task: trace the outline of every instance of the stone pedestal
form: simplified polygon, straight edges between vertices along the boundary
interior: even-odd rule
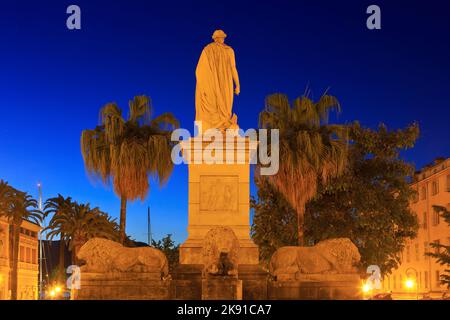
[[[268,298],[275,300],[358,300],[362,298],[361,293],[361,281],[359,275],[355,274],[301,274],[296,280],[274,281],[270,281],[268,287]]]
[[[172,299],[179,300],[200,300],[202,296],[202,276],[203,264],[179,264],[175,269],[172,274],[173,281],[172,282],[171,295]]]
[[[222,277],[218,278],[207,278],[202,280],[202,300],[242,300],[242,280],[235,279],[233,278]]]
[[[100,273],[82,273],[81,278],[80,289],[76,293],[76,300],[165,300],[171,298],[170,294],[171,280],[161,280],[160,274],[150,273],[114,273],[110,274]]]
[[[202,299],[202,273],[203,265],[199,264],[185,265],[179,264],[172,274],[173,278],[172,283],[171,295],[172,299],[181,300],[198,300]],[[238,279],[242,281],[242,300],[267,300],[268,296],[268,273],[262,269],[259,265],[239,265],[238,272]]]
[[[268,273],[262,269],[260,265],[239,265],[238,272],[238,277],[243,283],[243,295],[242,293],[243,300],[266,300],[268,297],[267,287],[268,279]]]
[[[237,237],[240,245],[239,264],[259,264],[259,250],[250,238],[250,208],[249,204],[250,184],[250,157],[253,151],[256,151],[257,144],[244,138],[227,145],[223,137],[213,143],[204,141],[199,137],[195,137],[182,144],[183,156],[191,161],[188,165],[189,174],[188,217],[188,238],[180,247],[180,264],[195,264],[202,263],[202,243],[207,232],[215,226],[227,226],[231,228]],[[209,152],[215,146],[222,146],[222,152]],[[231,159],[233,163],[229,163]]]

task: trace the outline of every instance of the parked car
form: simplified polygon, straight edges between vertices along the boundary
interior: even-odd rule
[[[379,293],[374,295],[368,300],[393,300],[392,295],[391,293]]]

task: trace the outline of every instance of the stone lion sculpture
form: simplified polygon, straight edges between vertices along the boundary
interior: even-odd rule
[[[160,273],[162,278],[168,276],[168,262],[166,256],[159,250],[149,247],[128,248],[123,246],[119,243],[110,240],[99,238],[93,238],[88,241],[82,246],[77,255],[79,259],[86,263],[81,267],[81,271],[95,273],[112,273],[116,272],[135,273]]]
[[[273,255],[270,260],[269,269],[270,274],[278,279],[296,279],[299,274],[347,274],[357,272],[356,266],[360,261],[360,255],[356,246],[347,238],[339,238],[335,239],[330,239],[319,242],[317,245],[310,247],[301,247],[289,246],[279,248]]]
[[[237,276],[238,270],[239,241],[231,228],[220,226],[211,229],[206,235],[203,244],[203,262],[204,266],[203,273],[204,277],[209,275],[226,276]]]

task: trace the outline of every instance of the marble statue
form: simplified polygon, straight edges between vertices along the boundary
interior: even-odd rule
[[[351,274],[357,272],[357,266],[361,258],[357,247],[347,238],[338,238],[336,239],[330,239],[319,242],[317,245],[310,247],[303,247],[289,246],[279,248],[273,255],[270,260],[269,269],[271,275],[279,279],[297,279],[299,274]]]
[[[81,272],[100,273],[120,273],[124,272],[139,273],[159,273],[163,279],[168,275],[168,262],[166,256],[161,251],[154,248],[148,247],[127,248],[116,242],[110,240],[99,238],[92,238],[84,244],[78,252],[77,257],[86,263],[81,268]]]
[[[202,131],[212,128],[223,130],[230,129],[238,129],[237,120],[237,116],[232,114],[233,94],[239,95],[240,91],[240,86],[238,74],[236,67],[234,50],[223,42],[227,35],[221,30],[216,30],[212,36],[214,41],[206,46],[203,50],[199,59],[196,70],[196,92],[195,96],[196,114],[196,121],[202,121]],[[235,88],[232,87],[235,83]]]

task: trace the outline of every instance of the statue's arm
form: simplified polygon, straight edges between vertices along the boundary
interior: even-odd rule
[[[235,90],[236,95],[239,95],[240,91],[240,85],[239,78],[237,70],[235,61],[235,57],[234,50],[231,50],[231,56],[232,72],[232,76],[236,87]]]

